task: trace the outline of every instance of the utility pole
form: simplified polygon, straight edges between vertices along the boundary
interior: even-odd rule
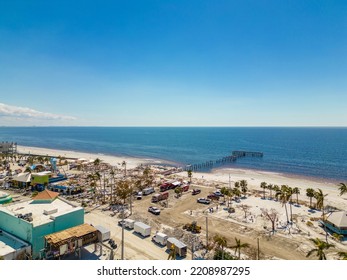
[[[208,217],[206,214],[206,240],[207,252],[208,250],[208,244],[209,246],[208,237]]]
[[[261,259],[260,258],[260,251],[259,242],[259,238],[257,238],[257,260]]]
[[[124,225],[125,227],[124,222],[124,206],[123,204],[122,217],[122,233],[121,248],[121,260],[124,260]]]

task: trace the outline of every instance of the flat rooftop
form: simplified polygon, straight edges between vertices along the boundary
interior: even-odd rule
[[[4,231],[1,231],[0,229],[0,256],[4,256],[8,254],[16,251],[22,248],[30,246],[29,244],[23,241]]]
[[[24,215],[31,213],[33,227],[48,223],[53,221],[55,217],[63,215],[77,210],[84,209],[81,207],[76,207],[69,204],[58,198],[49,203],[33,203],[32,204],[33,200],[21,202],[0,207],[0,211],[2,211],[14,216],[18,216],[19,214]]]

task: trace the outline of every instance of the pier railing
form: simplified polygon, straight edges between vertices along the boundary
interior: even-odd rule
[[[238,158],[247,157],[255,157],[260,158],[258,157],[263,157],[263,152],[242,151],[234,151],[233,150],[232,155],[221,158],[216,160],[212,160],[201,163],[194,164],[190,164],[183,167],[184,172],[185,171],[196,171],[206,169],[210,169],[216,166],[222,165],[230,163],[236,162]]]

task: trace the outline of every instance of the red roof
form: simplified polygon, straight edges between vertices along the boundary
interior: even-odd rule
[[[59,194],[58,192],[54,192],[46,189],[44,190],[36,195],[37,196],[33,197],[33,200],[54,200]]]

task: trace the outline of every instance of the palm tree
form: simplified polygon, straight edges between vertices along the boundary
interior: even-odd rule
[[[263,199],[265,199],[265,190],[267,187],[267,183],[265,182],[261,182],[260,186],[263,190]]]
[[[323,241],[318,238],[312,239],[314,238],[309,239],[314,243],[315,247],[314,249],[310,250],[306,256],[307,257],[308,257],[314,253],[315,253],[319,260],[326,260],[326,256],[324,251],[330,248],[336,247],[333,245]]]
[[[323,194],[322,190],[321,189],[317,189],[319,190],[314,193],[314,196],[316,200],[316,207],[321,210],[323,211],[323,219],[324,217],[324,199],[327,195],[328,194]]]
[[[179,187],[175,188],[174,192],[175,192],[178,198],[182,195],[183,189],[182,187]]]
[[[96,182],[97,178],[96,178],[95,174],[88,174],[87,178],[90,182],[90,187],[92,187],[93,197],[93,203],[96,203],[96,188],[97,184]]]
[[[247,243],[241,243],[241,240],[236,238],[235,236],[236,245],[235,243],[235,245],[230,247],[230,248],[235,249],[235,255],[238,251],[238,259],[240,259],[241,251],[242,248],[248,248],[250,245]]]
[[[116,194],[119,198],[123,200],[123,207],[126,203],[126,200],[131,196],[132,192],[132,187],[129,181],[125,180],[121,180],[117,182]]]
[[[99,158],[96,158],[93,163],[95,168],[95,170],[99,168],[101,161]]]
[[[338,252],[338,254],[340,258],[340,260],[347,260],[347,252]]]
[[[248,183],[247,180],[241,180],[240,183],[241,190],[244,195],[244,198],[248,190],[247,185],[248,187]]]
[[[222,254],[222,261],[224,258],[224,248],[228,247],[227,246],[227,241],[225,237],[217,234],[213,238],[214,244],[217,245],[217,249],[221,250]]]
[[[337,233],[333,233],[332,236],[335,240],[339,241],[343,241],[342,240],[344,237],[345,236]]]
[[[239,188],[234,188],[233,187],[232,192],[235,196],[235,198],[238,198],[236,199],[238,202],[240,195],[241,197],[241,192]]]
[[[126,172],[126,165],[127,165],[126,161],[123,161],[122,163],[122,167],[124,167],[124,175],[126,178],[127,173]]]
[[[150,167],[146,167],[143,172],[142,177],[143,183],[144,181],[145,186],[151,186],[153,184],[154,178],[151,171]]]
[[[238,181],[234,183],[234,187],[237,188],[241,187],[240,186],[240,182]]]
[[[340,196],[341,196],[346,193],[347,193],[347,185],[345,183],[341,183],[339,184],[340,188],[339,186]]]
[[[286,190],[288,197],[290,209],[290,220],[292,223],[293,218],[292,220],[292,195],[294,194],[293,190],[294,189],[286,185],[284,186],[286,186]]]
[[[312,208],[312,199],[315,195],[315,192],[313,188],[309,188],[307,189],[306,190],[306,196],[310,198],[310,203],[309,207]]]
[[[32,169],[28,166],[27,166],[24,172],[25,173],[32,173]]]
[[[226,187],[222,187],[220,191],[222,195],[223,193],[224,197],[224,201],[225,203],[225,199],[229,192],[229,189]]]
[[[274,188],[273,184],[268,184],[267,186],[267,190],[268,188],[270,191],[270,198],[272,201],[272,192],[274,189]]]
[[[280,191],[280,187],[277,185],[273,185],[273,186],[272,190],[276,193],[275,194]],[[276,201],[277,199],[277,197],[275,196]]]
[[[298,187],[294,187],[293,190],[293,194],[296,194],[297,205],[299,205],[298,200],[298,196],[300,193],[300,189]]]
[[[328,243],[328,233],[326,227],[325,220],[324,203],[324,199],[327,195],[328,194],[324,194],[321,189],[317,189],[319,190],[315,192],[316,204],[317,208],[322,210],[322,217],[325,230],[326,234],[326,243]]]
[[[286,215],[287,219],[287,223],[289,223],[289,220],[287,206],[286,206],[289,199],[289,195],[287,191],[288,190],[288,186],[286,185],[282,185],[280,190],[276,193],[276,197],[281,201],[283,207],[284,205],[285,207]]]
[[[114,194],[115,178],[115,171],[113,167],[110,172],[111,178],[112,178],[111,187],[111,195],[110,204],[112,204],[114,200]]]
[[[231,189],[227,189],[226,195],[228,198],[228,205],[227,206],[229,207],[232,200],[232,198],[234,195],[233,190]]]
[[[189,182],[191,183],[192,177],[192,171],[190,168],[187,172],[188,178],[189,178]]]

